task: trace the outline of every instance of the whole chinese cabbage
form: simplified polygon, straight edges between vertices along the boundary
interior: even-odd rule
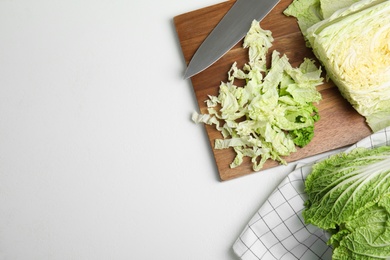
[[[308,197],[303,214],[304,219],[306,223],[312,224],[329,232],[330,238],[328,242],[333,248],[333,254],[332,259],[352,259],[356,260],[385,259],[390,259],[390,146],[382,146],[374,149],[357,148],[348,153],[337,154],[314,165],[313,170],[308,176],[305,182],[305,191]]]
[[[317,108],[312,104],[321,100],[321,94],[317,91],[316,86],[322,84],[321,72],[310,59],[305,59],[299,68],[293,68],[285,55],[281,56],[277,51],[273,51],[271,59],[271,67],[267,69],[267,53],[273,42],[273,38],[270,31],[262,29],[258,21],[254,21],[244,40],[244,47],[248,48],[249,62],[240,70],[234,62],[228,74],[228,82],[221,82],[218,96],[210,96],[206,101],[208,109],[208,114],[199,114],[195,112],[192,118],[195,122],[215,125],[222,135],[224,139],[216,139],[214,149],[234,148],[236,156],[230,167],[236,167],[242,164],[244,156],[250,157],[255,171],[260,170],[268,159],[276,160],[286,165],[285,157],[296,151],[296,145],[302,147],[310,142],[314,134],[314,124],[319,118]],[[236,80],[245,81],[245,86],[239,87],[235,84]]]

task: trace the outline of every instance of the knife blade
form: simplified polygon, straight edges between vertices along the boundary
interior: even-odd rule
[[[203,42],[193,56],[185,72],[184,77],[186,79],[191,77],[201,72],[210,66],[218,60],[225,54],[245,36],[248,31],[253,20],[261,21],[277,4],[281,0],[237,0],[231,8]]]

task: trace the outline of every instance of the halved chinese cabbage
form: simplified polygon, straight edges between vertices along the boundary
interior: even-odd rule
[[[360,114],[364,116],[372,130],[376,131],[390,125],[390,1],[376,0],[363,0],[352,5],[348,8],[337,11],[328,18],[308,28],[306,32],[306,36],[317,58],[323,63],[328,75],[337,86],[342,94]]]

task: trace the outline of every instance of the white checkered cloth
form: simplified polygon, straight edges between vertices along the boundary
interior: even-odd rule
[[[306,177],[311,171],[314,162],[297,168],[284,179],[252,218],[247,225],[234,244],[233,249],[236,255],[243,260],[257,260],[261,259],[268,260],[284,260],[297,259],[301,260],[332,259],[332,249],[327,243],[329,236],[326,232],[312,225],[306,225],[301,214],[304,208],[304,202],[306,199],[306,195],[304,191],[304,182]],[[347,152],[357,147],[366,147],[370,148],[385,145],[390,145],[390,127],[373,134],[345,150]]]

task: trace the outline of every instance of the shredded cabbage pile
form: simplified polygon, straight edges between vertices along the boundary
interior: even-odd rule
[[[197,123],[203,123],[213,125],[221,132],[223,138],[215,140],[214,149],[222,149],[233,148],[236,154],[235,158],[229,166],[233,168],[242,164],[244,157],[250,157],[255,171],[260,170],[268,159],[275,160],[282,164],[288,164],[283,157],[287,156],[296,151],[296,145],[302,147],[308,144],[314,136],[314,123],[319,120],[318,110],[312,102],[319,102],[322,98],[316,87],[324,82],[321,76],[321,68],[317,68],[312,59],[305,59],[298,68],[293,68],[286,57],[275,50],[272,53],[270,69],[266,67],[268,49],[272,46],[273,39],[271,31],[262,29],[258,21],[254,21],[244,40],[243,47],[248,48],[249,62],[239,69],[235,61],[228,73],[228,81],[220,84],[218,96],[209,96],[207,102],[208,114],[193,113],[192,120]],[[239,87],[234,83],[237,81],[245,81],[244,87]]]

